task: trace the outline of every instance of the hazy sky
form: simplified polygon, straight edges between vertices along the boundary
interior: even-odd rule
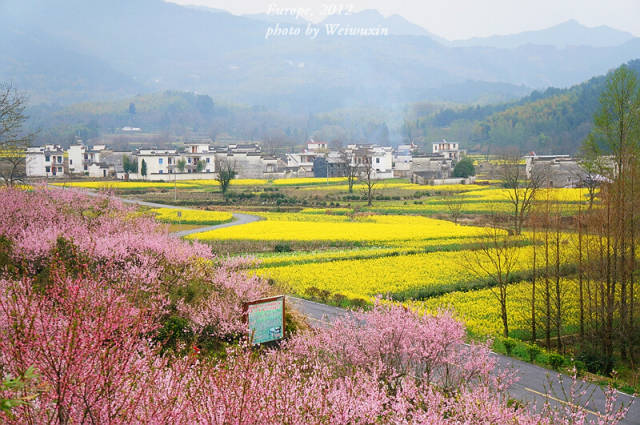
[[[339,1],[309,0],[169,0],[181,4],[197,4],[227,10],[235,14],[258,13],[266,13],[271,5],[284,8],[296,8],[311,9],[315,21],[319,20],[326,5],[352,5],[355,11],[366,9],[376,9],[386,16],[393,14],[398,14],[436,34],[449,39],[456,39],[499,34],[506,34],[548,27],[570,19],[575,19],[587,26],[607,25],[640,36],[640,0],[350,0]]]

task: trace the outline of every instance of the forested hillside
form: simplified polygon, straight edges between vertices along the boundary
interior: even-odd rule
[[[66,106],[41,105],[30,108],[29,128],[39,130],[36,142],[53,142],[65,145],[77,138],[89,140],[117,132],[124,126],[141,127],[143,132],[158,133],[165,141],[177,137],[196,135],[215,138],[229,137],[247,140],[261,140],[267,145],[292,147],[302,143],[310,136],[331,142],[335,145],[357,142],[396,144],[412,141],[420,146],[442,138],[459,141],[469,151],[491,153],[508,146],[518,147],[522,151],[535,151],[539,153],[575,153],[591,129],[593,115],[599,105],[598,99],[607,79],[604,74],[567,89],[550,88],[544,91],[536,91],[515,102],[459,107],[433,102],[417,103],[406,107],[354,106],[319,113],[299,112],[285,112],[271,107],[233,104],[215,99],[207,95],[188,92],[168,91],[135,96],[111,102],[83,103]],[[625,65],[640,74],[640,60],[634,60]]]
[[[599,97],[606,83],[606,76],[599,76],[567,89],[550,88],[542,92],[536,91],[516,102],[493,105],[458,108],[448,108],[437,111],[431,110],[422,105],[415,105],[405,122],[403,130],[406,137],[419,141],[445,137],[462,142],[470,150],[490,152],[508,146],[518,147],[522,151],[535,151],[539,153],[575,153],[592,128],[593,115],[599,106]],[[634,60],[625,65],[640,75],[640,60]]]
[[[321,114],[311,114],[303,112],[287,113],[262,106],[252,106],[219,102],[207,95],[188,92],[166,91],[152,94],[140,95],[110,102],[81,103],[68,106],[40,105],[29,108],[29,129],[37,131],[35,144],[55,143],[67,146],[78,138],[90,143],[107,135],[112,135],[104,142],[114,145],[113,137],[118,138],[123,126],[140,127],[143,133],[156,135],[154,143],[160,146],[182,137],[198,136],[224,140],[230,138],[245,140],[261,140],[267,150],[278,147],[284,149],[302,144],[309,137],[315,137],[335,143],[346,143],[354,141],[387,144],[402,141],[398,126],[392,127],[391,121],[402,122],[401,111],[395,112],[375,107],[343,109]],[[123,143],[118,148],[128,148]]]

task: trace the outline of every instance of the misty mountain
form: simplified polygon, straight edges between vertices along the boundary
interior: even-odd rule
[[[489,146],[494,152],[499,149],[516,145],[523,152],[534,150],[537,154],[560,153],[571,154],[577,152],[592,128],[594,115],[600,105],[600,95],[605,88],[608,76],[602,75],[566,89],[550,88],[543,91],[536,91],[518,101],[502,104],[442,110],[423,120],[420,131],[413,131],[415,136],[421,131],[431,135],[440,134],[453,140],[458,140],[469,148],[477,150]],[[640,79],[640,60],[629,61],[627,65]]]
[[[104,100],[108,90],[129,95],[170,90],[181,90],[209,94],[218,101],[261,105],[292,111],[316,112],[361,105],[391,105],[424,100],[479,103],[516,99],[528,90],[554,86],[565,87],[580,82],[640,55],[640,39],[633,39],[617,47],[585,47],[521,46],[514,49],[498,49],[490,47],[447,47],[406,21],[369,12],[351,15],[349,23],[388,22],[396,32],[417,35],[361,36],[320,36],[314,39],[301,35],[266,35],[273,22],[153,0],[5,0],[0,4],[0,40],[12,39],[10,49],[3,49],[3,62],[0,66],[0,80],[19,78],[20,88],[31,93],[33,99],[67,103],[83,100]],[[31,35],[54,42],[46,48],[35,48]]]
[[[623,31],[617,30],[607,26],[589,27],[582,25],[575,20],[570,20],[542,30],[527,31],[515,34],[473,38],[465,40],[452,41],[449,45],[460,47],[480,46],[502,48],[514,48],[526,45],[543,45],[554,46],[558,48],[564,48],[572,46],[611,47],[623,44],[635,38],[633,34]]]
[[[29,101],[36,104],[45,101],[64,102],[69,100],[82,101],[99,98],[116,99],[143,89],[143,86],[127,75],[114,69],[110,64],[95,57],[68,48],[66,43],[46,34],[36,31],[24,32],[10,25],[6,25],[0,40],[0,50],[4,59],[0,62],[0,81],[8,82],[20,90],[29,89]]]

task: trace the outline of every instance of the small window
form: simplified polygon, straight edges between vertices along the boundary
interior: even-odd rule
[[[50,173],[51,169],[48,165],[46,168],[45,166],[46,173]]]
[[[85,153],[84,155],[84,159],[87,160],[88,160],[88,154]]]
[[[376,163],[380,164],[378,163],[380,163],[380,158],[376,158]]]
[[[58,171],[61,172],[63,171],[62,167],[58,167]]]
[[[159,170],[159,174],[163,174],[163,170]]]
[[[84,171],[87,171],[88,170],[88,166],[86,165],[84,165]]]
[[[50,157],[49,155],[45,155],[45,162],[49,162],[50,161]]]
[[[161,166],[163,163],[163,158],[159,158],[158,161],[158,162]]]
[[[71,158],[69,161],[70,166],[71,165],[73,165],[73,161]]]
[[[57,162],[60,163],[62,163],[62,158],[63,160],[62,156],[58,156],[57,158]]]
[[[206,158],[206,163],[210,163],[210,158]]]

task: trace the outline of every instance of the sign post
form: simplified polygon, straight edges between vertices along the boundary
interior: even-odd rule
[[[279,340],[284,337],[285,315],[285,296],[276,296],[252,301],[245,303],[244,307],[245,313],[245,319],[248,326],[248,330],[252,346],[268,342]]]

